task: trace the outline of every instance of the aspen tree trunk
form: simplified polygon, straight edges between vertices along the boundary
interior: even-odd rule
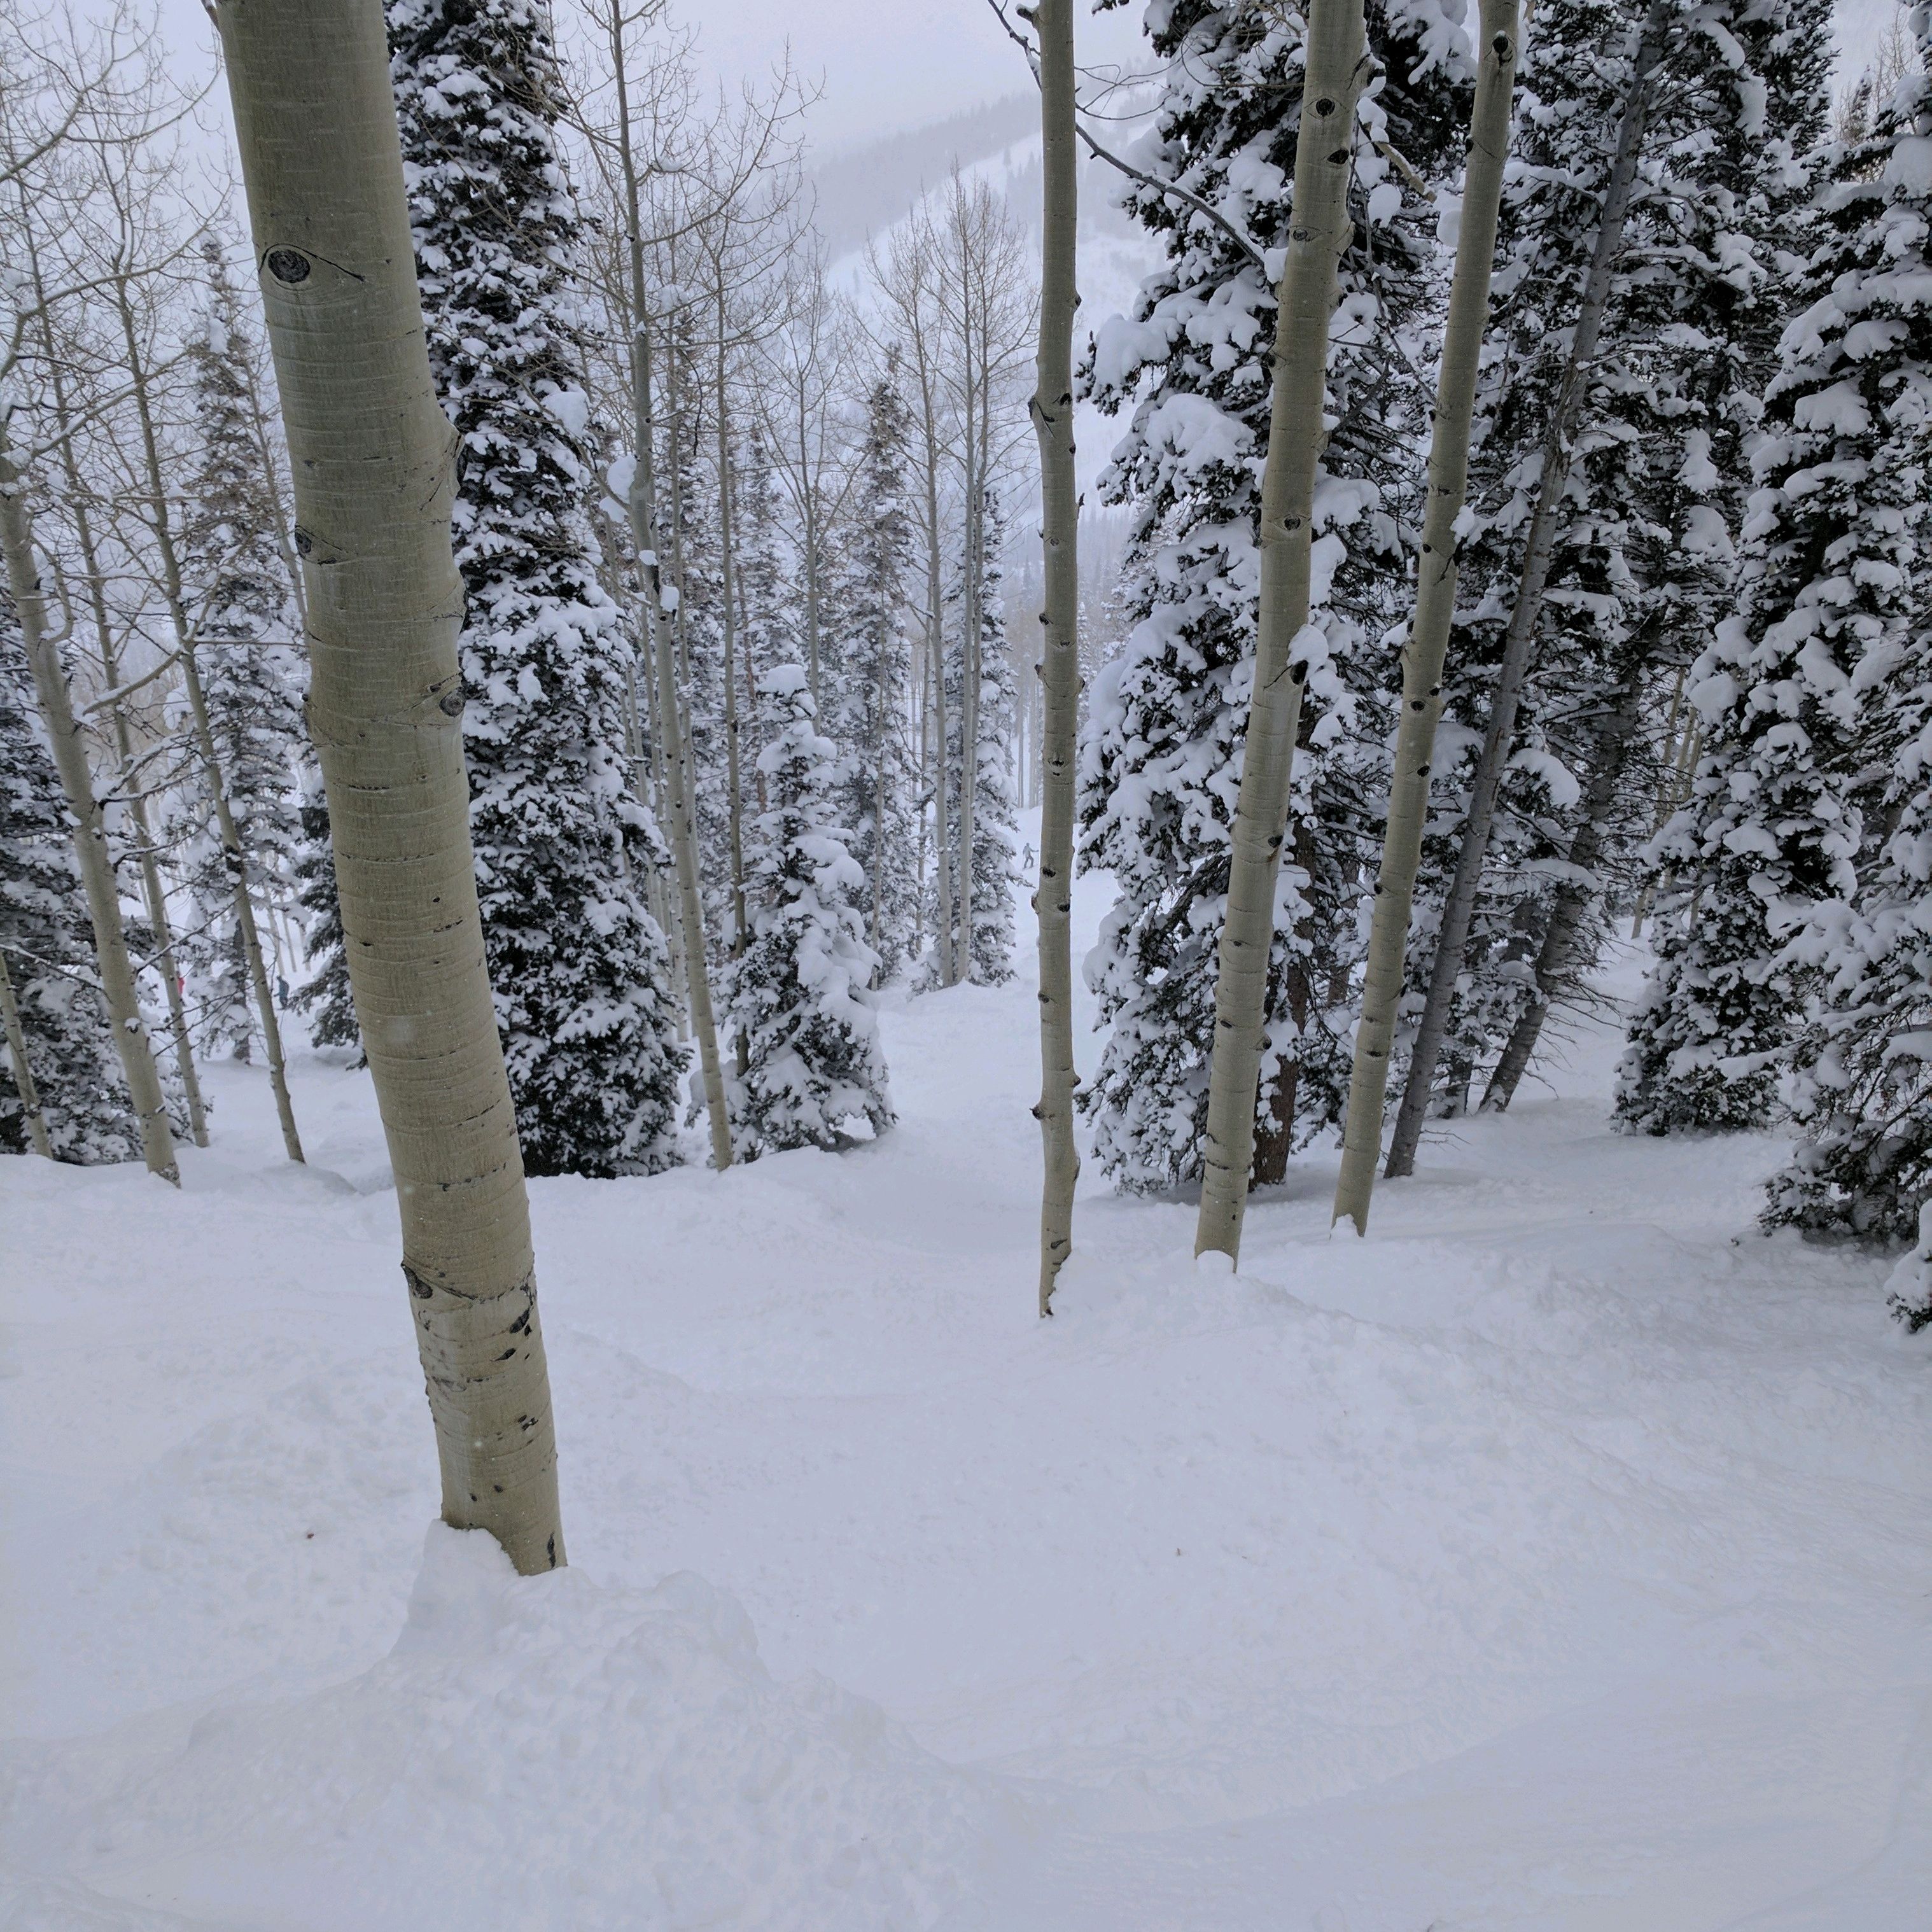
[[[248,856],[233,816],[196,663],[195,628],[185,608],[183,584],[174,542],[166,483],[150,406],[147,370],[139,345],[124,278],[114,285],[131,386],[140,431],[152,524],[163,569],[163,587],[179,652],[194,731],[213,798],[226,868],[230,873],[240,943],[264,1042],[280,1127],[288,1160],[298,1164],[304,1160],[287,1083],[279,1026],[267,976],[249,884]]]
[[[1075,142],[1076,76],[1072,0],[1038,0],[1034,18],[1040,44],[1044,161],[1043,216],[1037,380],[1032,404],[1042,477],[1045,718],[1040,735],[1042,823],[1035,906],[1038,923],[1042,1094],[1036,1113],[1042,1126],[1043,1165],[1039,1310],[1048,1316],[1057,1275],[1070,1252],[1073,1202],[1079,1166],[1072,1113],[1077,1076],[1074,1059],[1070,927],[1078,693],[1077,502],[1072,393],[1072,338],[1076,303],[1077,154]]]
[[[276,953],[276,970],[285,977],[299,968],[300,953],[285,908],[271,902],[269,908],[271,939]]]
[[[1234,824],[1227,914],[1220,946],[1214,1036],[1196,1252],[1220,1252],[1236,1264],[1250,1180],[1278,866],[1283,843],[1304,671],[1292,663],[1292,650],[1308,620],[1315,473],[1322,443],[1327,349],[1340,256],[1352,232],[1346,208],[1357,98],[1366,76],[1363,0],[1313,0],[1309,11],[1304,87],[1297,152],[1292,229],[1280,284],[1269,440],[1262,485],[1259,610],[1252,687]]]
[[[1408,934],[1429,800],[1433,747],[1442,705],[1441,679],[1454,614],[1458,569],[1456,524],[1464,506],[1474,400],[1489,302],[1520,45],[1517,0],[1483,0],[1480,59],[1472,116],[1457,246],[1435,412],[1414,617],[1404,657],[1402,700],[1381,867],[1376,897],[1333,1219],[1352,1218],[1359,1235],[1366,1233],[1381,1140],[1389,1063],[1403,982]]]
[[[992,474],[992,376],[990,345],[992,293],[982,274],[981,285],[978,477],[970,506],[969,657],[967,689],[969,710],[962,731],[966,749],[962,763],[966,787],[962,818],[962,922],[965,976],[970,980],[975,969],[976,807],[981,710],[984,700],[984,622],[988,491]]]
[[[1596,896],[1594,886],[1572,877],[1565,878],[1556,890],[1551,914],[1534,965],[1534,997],[1516,1022],[1488,1084],[1481,1104],[1482,1112],[1506,1112],[1534,1054],[1556,990],[1576,960],[1584,917]],[[1616,795],[1636,724],[1637,693],[1634,681],[1612,716],[1604,723],[1583,803],[1583,817],[1568,856],[1572,868],[1592,873],[1601,854],[1604,829]]]
[[[970,295],[962,294],[962,357],[966,372],[962,446],[965,476],[962,536],[962,764],[959,777],[959,825],[956,877],[957,925],[954,979],[971,982],[974,976],[973,916],[975,884],[973,865],[979,689],[976,666],[978,621],[976,564],[983,477],[976,472]],[[962,290],[970,286],[970,269],[962,263]]]
[[[1678,734],[1688,668],[1680,664],[1675,678],[1664,736],[1664,754],[1660,764],[1653,816],[1653,832],[1661,829],[1666,814],[1667,801],[1674,789],[1674,775],[1680,747]]]
[[[670,914],[664,922],[678,963],[678,982],[684,988],[684,1002],[678,1010],[678,1040],[692,1038],[692,977],[684,965],[684,899],[678,889],[678,812],[670,802],[671,760],[682,755],[686,776],[698,768],[688,738],[678,731],[678,750],[668,749],[664,730],[676,730],[676,718],[668,726],[658,716],[663,710],[663,694],[658,691],[656,636],[648,610],[644,620],[645,696],[650,702],[654,772],[657,777],[657,824],[670,829],[670,883],[657,880]],[[678,357],[670,357],[670,422],[664,445],[670,457],[670,582],[684,584],[684,446],[680,436],[684,424],[684,399],[678,389]],[[691,690],[692,659],[686,632],[684,598],[670,617],[670,635],[678,690]],[[657,492],[651,490],[651,518],[657,515]]]
[[[140,847],[138,861],[146,904],[156,947],[156,965],[164,982],[176,1060],[189,1112],[190,1136],[197,1148],[208,1145],[206,1104],[195,1061],[165,890],[154,850],[154,836],[145,798],[137,794],[128,801]],[[116,702],[109,707],[122,770],[131,769],[134,757],[133,742],[124,707]],[[101,634],[104,673],[112,688],[118,668],[104,631]],[[95,608],[96,625],[105,624],[104,610]]]
[[[457,646],[464,595],[452,558],[453,434],[436,399],[426,352],[380,0],[221,0],[218,16],[265,307],[290,451],[312,645],[309,723],[323,771],[353,999],[395,1174],[406,1280],[440,1451],[444,1521],[493,1533],[524,1574],[563,1563],[550,1392],[538,1310],[524,1170],[487,968],[470,833]]]
[[[734,532],[724,342],[724,318],[721,300],[718,363],[716,374],[719,501],[720,577],[724,662],[730,856],[734,926],[734,953],[741,957],[748,942],[742,839],[742,728],[736,698],[735,654],[737,630],[734,596]]]
[[[868,706],[868,731],[874,757],[874,825],[868,942],[883,961],[882,915],[889,745],[890,726],[886,700],[887,680],[884,671],[886,640],[882,636],[879,678]],[[890,624],[893,614],[887,614],[884,620]]]
[[[909,728],[916,732],[918,742],[920,806],[917,820],[914,958],[916,960],[923,955],[925,895],[926,880],[926,790],[930,757],[930,706],[928,692],[928,652],[922,651],[917,654],[914,674],[913,716],[908,722]]]
[[[948,761],[949,751],[944,676],[940,515],[938,506],[938,456],[928,403],[926,434],[927,452],[926,475],[928,550],[927,631],[929,646],[934,741],[935,832],[934,846],[941,985],[950,986],[956,980]]]
[[[808,452],[804,397],[801,382],[800,424],[800,476],[802,502],[808,687],[815,706],[821,710],[819,571],[819,544],[817,500]]]
[[[142,1138],[145,1162],[149,1171],[178,1186],[178,1173],[164,1095],[140,1006],[135,972],[128,952],[113,866],[107,850],[102,808],[98,800],[56,640],[50,633],[27,508],[26,478],[4,443],[4,416],[0,416],[0,546],[38,700],[67,802],[76,820],[74,837],[94,940],[98,966],[115,1042]]]
[[[758,698],[757,668],[752,646],[752,628],[748,609],[742,602],[741,574],[740,622],[746,714],[756,724],[758,716]],[[766,776],[755,756],[752,761],[758,812],[762,815],[770,806]]]
[[[612,8],[610,28],[628,258],[634,466],[628,506],[650,627],[657,684],[658,740],[665,770],[692,1029],[697,1036],[714,1166],[722,1170],[733,1163],[730,1130],[706,959],[692,787],[693,760],[679,701],[673,643],[655,551],[654,424],[652,421],[649,319],[640,196],[632,138],[622,9]]]
[[[50,1161],[54,1156],[35,1082],[28,1059],[26,1042],[4,954],[0,954],[0,1024],[3,1024],[16,1088],[30,1142],[34,1152]]]
[[[1017,776],[1016,796],[1019,808],[1024,811],[1035,805],[1027,771],[1031,717],[1031,696],[1018,682],[1016,669],[1016,699],[1014,714],[1013,769]]]
[[[622,694],[626,758],[638,780],[638,796],[646,800],[654,820],[661,827],[669,821],[656,764],[646,749],[652,742],[646,704],[640,695],[634,657],[626,664]],[[664,935],[674,984],[682,984],[682,970],[676,921],[670,916],[658,872],[654,866],[647,866],[638,882],[652,920]],[[625,603],[626,594],[612,544],[607,519],[596,519],[600,550],[598,580],[614,603]],[[617,848],[628,878],[634,877],[621,840]],[[684,1016],[680,1010],[678,1022],[682,1040]]]
[[[927,338],[915,311],[909,334],[920,386],[926,564],[926,651],[922,653],[922,676],[927,682],[928,697],[921,713],[921,734],[931,734],[926,749],[933,769],[934,878],[938,928],[936,940],[940,984],[950,986],[956,980],[949,822],[950,804],[943,634],[943,554],[939,482],[941,457],[934,392],[935,380]]]
[[[198,1148],[208,1146],[206,1106],[194,1058],[164,887],[158,862],[146,799],[137,788],[126,802],[138,842],[138,864],[156,952],[156,964],[164,982],[177,1066],[189,1112],[191,1137]],[[82,566],[86,576],[89,608],[104,679],[110,692],[120,683],[120,658],[112,635],[99,556],[70,437],[63,440],[62,450],[72,518]],[[124,707],[116,700],[107,706],[122,772],[132,769],[134,749]],[[64,408],[56,375],[56,406]]]
[[[1677,724],[1686,672],[1680,668],[1676,683],[1658,783],[1652,835],[1654,838],[1689,796],[1690,782],[1700,741],[1700,722],[1694,718],[1685,720],[1681,739],[1677,736]],[[1640,937],[1646,919],[1658,889],[1669,890],[1673,875],[1667,867],[1660,876],[1646,879],[1638,896],[1630,934],[1633,942]]]
[[[1652,824],[1652,836],[1661,830],[1666,817],[1666,800],[1672,795],[1677,758],[1681,751],[1677,732],[1686,678],[1686,668],[1680,664],[1676,676],[1664,735]],[[1637,895],[1633,916],[1630,937],[1633,941],[1640,937],[1650,900],[1652,881],[1646,878]]]
[[[1639,35],[1593,253],[1568,356],[1546,431],[1536,502],[1454,879],[1444,910],[1430,983],[1384,1171],[1387,1178],[1412,1174],[1456,984],[1462,970],[1495,812],[1554,551],[1558,520],[1573,457],[1572,430],[1585,386],[1584,371],[1594,356],[1610,292],[1614,258],[1621,244],[1640,156],[1652,89],[1672,9],[1670,0],[1652,0]]]
[[[196,734],[214,796],[218,826],[233,886],[238,930],[254,1000],[263,1033],[272,1090],[286,1156],[292,1162],[303,1163],[305,1159],[293,1113],[279,1024],[267,974],[250,886],[247,855],[229,802],[190,638],[184,633],[182,666]]]
[[[164,888],[159,868],[146,796],[137,786],[126,802],[138,842],[137,862],[170,1016],[170,1028],[194,1144],[199,1148],[208,1146],[206,1106],[194,1060]],[[62,467],[106,688],[112,692],[120,684],[120,659],[109,617],[105,580],[73,436],[61,440]],[[56,412],[64,422],[68,413],[65,382],[42,280],[37,247],[29,226],[27,249]],[[107,706],[122,772],[131,770],[134,750],[124,706],[116,700]]]
[[[975,880],[974,861],[976,829],[977,737],[980,704],[976,598],[970,592],[965,598],[967,626],[962,636],[962,688],[961,713],[962,748],[959,810],[959,848],[957,860],[958,928],[956,978],[972,982],[975,973],[974,934]],[[971,562],[977,535],[969,514],[966,538],[969,584],[972,574]]]
[[[189,1115],[191,1138],[198,1148],[208,1146],[206,1106],[196,1069],[172,940],[170,920],[145,795],[137,786],[125,801],[137,839],[136,858],[170,1016],[170,1030]],[[60,446],[62,466],[104,683],[111,693],[120,683],[120,662],[109,617],[104,574],[72,436],[63,436]],[[64,422],[69,415],[65,382],[45,293],[36,244],[29,227],[26,239],[27,254],[56,416]],[[122,772],[131,770],[134,749],[124,706],[116,700],[107,706]]]

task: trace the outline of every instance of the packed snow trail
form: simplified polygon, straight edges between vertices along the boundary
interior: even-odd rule
[[[214,1146],[185,1152],[179,1196],[141,1174],[2,1160],[1,1629],[0,1928],[949,1928],[949,1932],[1919,1932],[1931,1876],[1932,1336],[1908,1340],[1886,1318],[1882,1261],[1751,1231],[1771,1140],[1629,1141],[1605,1126],[1614,1032],[1583,1025],[1556,1084],[1428,1143],[1418,1178],[1380,1190],[1368,1240],[1328,1229],[1336,1154],[1316,1151],[1251,1208],[1239,1277],[1196,1271],[1192,1205],[1084,1190],[1054,1322],[1036,1319],[1037,1024],[1029,980],[896,1003],[884,1024],[901,1126],[872,1147],[632,1181],[532,1184],[573,1569],[520,1582],[489,1544],[435,1527],[435,1462],[396,1264],[394,1209],[367,1079],[310,1059],[296,1068],[308,1169],[281,1162],[262,1077],[216,1068]],[[1091,943],[1106,895],[1082,884],[1076,948]]]

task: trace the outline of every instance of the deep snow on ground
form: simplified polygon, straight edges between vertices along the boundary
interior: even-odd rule
[[[745,1928],[745,1932],[1920,1932],[1932,1873],[1932,1338],[1905,1339],[1885,1317],[1882,1262],[1750,1231],[1772,1141],[1628,1142],[1604,1126],[1614,1034],[1584,1026],[1548,1090],[1436,1140],[1418,1178],[1384,1190],[1367,1240],[1328,1231],[1334,1154],[1316,1151],[1251,1210],[1239,1277],[1196,1271],[1189,1204],[1118,1199],[1090,1176],[1054,1322],[1034,1319],[1036,1046],[1031,975],[896,1005],[885,1022],[902,1125],[876,1146],[633,1182],[532,1184],[572,1569],[519,1581],[488,1541],[434,1526],[436,1479],[367,1077],[309,1060],[296,1083],[310,1168],[282,1163],[260,1076],[218,1068],[214,1147],[187,1156],[178,1196],[141,1174],[0,1160],[0,1928]]]

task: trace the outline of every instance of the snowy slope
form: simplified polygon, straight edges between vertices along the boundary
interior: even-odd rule
[[[1930,1337],[1908,1341],[1884,1317],[1882,1262],[1749,1232],[1768,1142],[1631,1143],[1603,1127],[1612,1038],[1586,1030],[1558,1086],[1430,1148],[1420,1177],[1384,1191],[1366,1242],[1328,1232],[1332,1155],[1313,1154],[1250,1214],[1242,1277],[1196,1275],[1189,1208],[1087,1192],[1055,1322],[1033,1319],[1036,1075],[1031,986],[929,995],[886,1018],[902,1129],[874,1148],[636,1182],[534,1184],[572,1570],[519,1582],[488,1544],[434,1527],[434,1468],[367,1080],[311,1061],[296,1088],[313,1168],[284,1166],[256,1075],[218,1072],[217,1139],[174,1196],[140,1174],[1,1160],[0,1584],[0,1928],[952,1928],[954,1932],[1918,1932],[1932,1874]],[[1087,881],[1078,907],[1090,940],[1105,896]]]

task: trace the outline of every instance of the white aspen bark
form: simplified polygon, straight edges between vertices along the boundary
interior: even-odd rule
[[[10,980],[3,953],[0,953],[0,1024],[3,1024],[16,1085],[30,1142],[35,1154],[52,1161],[53,1153],[35,1082],[27,1056],[26,1046]]]
[[[126,802],[138,843],[136,859],[170,1017],[170,1031],[189,1114],[191,1138],[197,1148],[208,1146],[206,1106],[194,1060],[179,973],[174,954],[171,923],[145,795],[137,786]],[[62,468],[105,687],[112,692],[121,682],[119,655],[109,617],[105,581],[73,436],[61,440]],[[27,250],[56,416],[64,422],[68,412],[65,382],[40,271],[38,249],[28,226]],[[124,706],[117,700],[107,706],[122,771],[131,770],[134,750]]]
[[[931,742],[931,710],[928,691],[928,652],[922,650],[917,654],[914,677],[913,716],[908,727],[917,734],[919,763],[919,814],[917,818],[914,957],[916,961],[923,954],[925,898],[927,851],[926,796],[930,768]]]
[[[300,951],[284,904],[271,901],[269,905],[271,938],[276,953],[276,969],[286,980],[300,970]]]
[[[716,385],[716,431],[719,483],[720,583],[724,675],[724,719],[728,768],[728,810],[734,932],[734,954],[742,956],[749,941],[745,887],[742,826],[742,724],[736,702],[735,658],[737,633],[735,598],[734,537],[724,344],[724,318],[721,297]]]
[[[140,1005],[135,974],[126,946],[113,866],[107,850],[103,812],[95,792],[57,641],[49,631],[26,503],[26,480],[5,443],[4,418],[0,418],[0,545],[38,703],[66,800],[74,817],[75,849],[88,904],[102,988],[118,1058],[141,1136],[145,1162],[150,1172],[178,1186],[179,1176],[164,1098]]]
[[[950,986],[957,978],[953,906],[948,740],[944,656],[941,526],[938,505],[938,452],[930,394],[924,398],[928,554],[928,607],[926,620],[932,705],[934,776],[934,853],[939,932],[938,935],[941,985]]]
[[[874,805],[874,824],[868,940],[874,952],[882,953],[882,901],[884,879],[884,831],[887,799],[886,766],[884,704],[881,699],[874,704],[878,716],[872,734],[876,762]]]
[[[197,1148],[208,1145],[206,1107],[196,1064],[164,881],[161,878],[146,798],[137,794],[128,801],[139,845],[138,862],[145,902],[155,944],[155,966],[163,980],[176,1061],[189,1114],[190,1137]],[[124,707],[116,702],[108,707],[122,771],[130,770],[134,758],[132,737]],[[118,669],[118,659],[110,655],[104,635],[103,669],[112,688]],[[104,616],[97,610],[96,622],[105,622]]]
[[[1694,718],[1684,722],[1681,739],[1678,735],[1678,722],[1686,676],[1685,668],[1680,666],[1675,681],[1659,772],[1652,830],[1653,838],[1660,832],[1687,795],[1686,779],[1694,760],[1699,734],[1697,721]],[[1633,942],[1640,938],[1657,888],[1662,884],[1666,890],[1672,874],[1667,868],[1660,876],[1646,878],[1637,898],[1630,934]]]
[[[151,410],[147,370],[135,328],[125,276],[116,280],[115,290],[145,465],[150,519],[162,566],[164,592],[178,646],[195,738],[213,798],[220,838],[231,880],[240,941],[268,1064],[272,1088],[287,1159],[298,1164],[305,1162],[287,1084],[280,1034],[264,962],[250,887],[248,855],[233,815],[197,667],[194,625],[187,610],[164,472]]]
[[[971,536],[968,547],[969,656],[967,687],[970,720],[962,723],[962,736],[968,747],[962,766],[967,781],[962,821],[962,926],[965,974],[970,980],[974,971],[976,900],[976,852],[979,739],[984,694],[984,615],[987,494],[992,472],[992,369],[991,346],[992,291],[983,272],[980,279],[978,474],[970,507]]]
[[[137,862],[156,950],[155,962],[164,984],[176,1064],[189,1112],[191,1138],[198,1148],[208,1145],[206,1106],[196,1064],[172,938],[171,922],[146,799],[137,787],[126,803],[138,842]],[[61,446],[70,512],[82,567],[86,574],[89,610],[105,686],[112,692],[120,682],[120,660],[108,611],[103,572],[75,454],[74,438],[65,438]],[[124,706],[116,700],[106,706],[122,772],[130,771],[135,754]],[[47,344],[57,408],[65,412],[64,398],[51,342]]]
[[[1077,153],[1075,140],[1076,75],[1072,0],[1037,0],[1034,20],[1040,43],[1044,161],[1042,272],[1036,380],[1031,409],[1039,449],[1042,482],[1045,718],[1040,736],[1042,826],[1034,906],[1038,924],[1042,1093],[1035,1113],[1041,1124],[1043,1163],[1039,1312],[1048,1316],[1057,1275],[1071,1251],[1073,1201],[1080,1164],[1074,1126],[1075,1069],[1070,938],[1077,712],[1078,701],[1077,501],[1072,389],[1072,337],[1076,303]]]
[[[1377,884],[1333,1220],[1348,1216],[1364,1234],[1379,1154],[1389,1064],[1403,982],[1407,940],[1429,800],[1433,748],[1442,705],[1441,681],[1454,614],[1458,569],[1456,524],[1465,504],[1470,440],[1483,337],[1486,328],[1520,45],[1517,0],[1483,0],[1480,58],[1472,116],[1457,246],[1435,411],[1414,616],[1403,659],[1403,690],[1381,869]]]
[[[684,940],[681,898],[677,891],[675,854],[674,851],[673,876],[668,883],[654,866],[649,876],[658,908],[656,916],[670,944],[676,982],[683,992],[676,1012],[680,1042],[692,1040],[692,999]],[[668,771],[669,760],[658,728],[654,700],[647,704],[644,728],[649,734],[654,814],[660,827],[666,830],[668,839],[676,836],[675,817],[670,802]],[[646,656],[645,694],[649,701],[656,685],[656,659],[648,633],[643,641]]]
[[[974,883],[973,863],[978,695],[975,648],[977,628],[976,560],[983,478],[976,470],[975,396],[971,323],[970,260],[962,256],[961,340],[964,376],[962,451],[964,475],[962,532],[962,690],[961,697],[962,763],[959,776],[958,848],[955,857],[956,924],[955,980],[973,980],[974,965],[972,928]]]
[[[803,542],[806,577],[808,687],[814,704],[821,712],[819,566],[820,562],[817,494],[808,446],[806,398],[801,377],[800,404],[800,490],[802,505]]]
[[[454,436],[436,396],[426,351],[380,0],[221,0],[219,19],[264,305],[289,441],[312,644],[309,724],[322,768],[353,999],[395,1175],[406,1280],[438,1444],[445,1521],[492,1532],[523,1574],[562,1564],[552,1408],[536,1298],[526,1184],[488,972],[476,888],[460,730],[464,696],[456,648],[464,600],[450,544]]]
[[[740,572],[740,634],[742,640],[746,712],[755,724],[758,717],[758,688],[756,665],[752,649],[753,626],[742,594],[742,577]],[[760,816],[769,809],[770,802],[766,775],[754,756],[752,763],[758,809]]]
[[[292,1162],[304,1163],[305,1158],[293,1112],[279,1024],[265,964],[250,884],[248,856],[230,805],[190,632],[182,632],[182,665],[196,734],[213,794],[219,828],[232,884],[239,935],[258,1018],[262,1029],[272,1088],[286,1156]]]
[[[191,1138],[198,1148],[208,1145],[206,1105],[199,1078],[172,940],[170,918],[146,797],[138,785],[126,802],[138,843],[136,861],[156,950],[155,962],[163,982],[178,1070],[189,1114]],[[121,682],[120,659],[109,615],[104,574],[74,436],[63,436],[60,443],[63,476],[86,582],[89,612],[105,687],[112,692]],[[32,225],[26,230],[27,255],[56,417],[64,422],[69,415],[66,385]],[[134,748],[124,706],[117,700],[107,706],[122,773],[132,769]]]
[[[1315,475],[1322,442],[1327,350],[1340,257],[1352,232],[1346,208],[1358,94],[1366,75],[1363,0],[1313,0],[1309,11],[1301,119],[1298,138],[1292,225],[1280,283],[1269,440],[1262,489],[1259,610],[1252,692],[1232,845],[1228,904],[1219,950],[1215,1026],[1196,1252],[1220,1252],[1237,1264],[1253,1152],[1255,1107],[1264,1028],[1276,884],[1286,826],[1304,671],[1292,662],[1293,647],[1309,616]]]
[[[693,1030],[697,1038],[714,1166],[721,1170],[733,1164],[730,1124],[707,969],[697,858],[691,746],[682,720],[672,638],[655,550],[654,446],[648,308],[640,194],[632,136],[622,8],[611,9],[610,36],[617,97],[619,146],[624,191],[629,288],[634,466],[628,506],[651,635],[657,685],[658,737],[670,806],[670,837],[677,878],[686,980]]]
[[[1558,519],[1573,458],[1572,430],[1584,390],[1583,371],[1595,354],[1634,188],[1652,88],[1672,9],[1670,0],[1652,0],[1638,38],[1592,255],[1569,353],[1546,431],[1536,501],[1458,859],[1442,920],[1430,983],[1384,1170],[1385,1178],[1412,1174],[1458,976],[1461,972],[1494,815],[1554,552]]]
[[[1688,803],[1694,788],[1696,763],[1703,744],[1701,722],[1694,718],[1687,725],[1675,772],[1674,784],[1664,820]],[[1653,880],[1646,882],[1633,924],[1632,939],[1640,938],[1645,915],[1658,894],[1671,892],[1675,885],[1675,868],[1667,867]],[[1693,911],[1704,890],[1700,882],[1693,896]],[[1656,829],[1661,831],[1663,820]]]

